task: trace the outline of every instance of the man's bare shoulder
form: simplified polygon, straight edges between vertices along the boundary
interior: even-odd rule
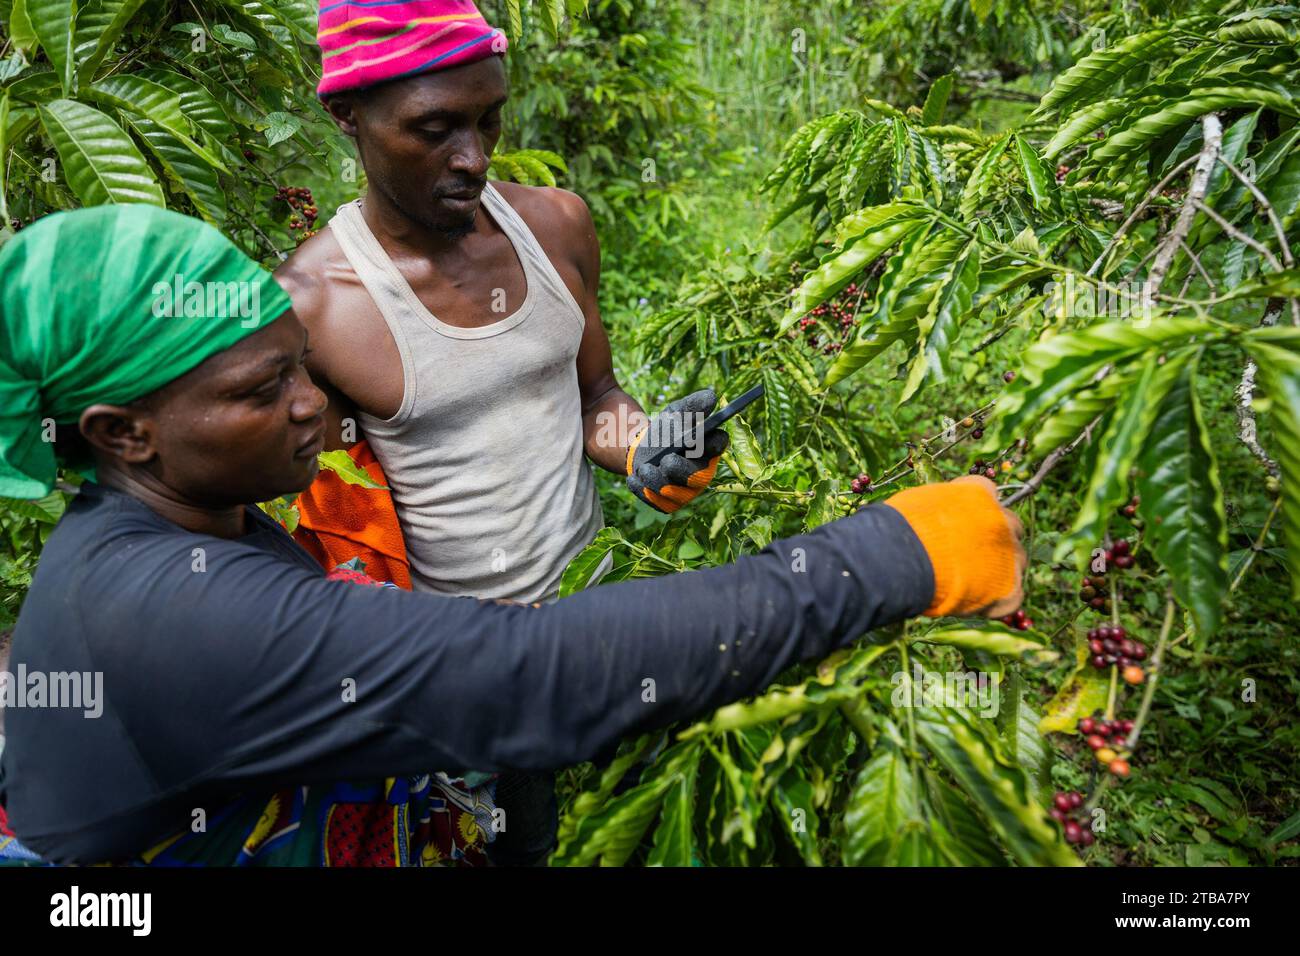
[[[275,278],[293,300],[295,313],[307,326],[327,318],[329,305],[333,298],[328,291],[354,271],[331,230],[325,228],[299,246],[275,271]]]
[[[555,187],[526,185],[509,181],[493,181],[492,184],[513,207],[522,214],[525,210],[557,214],[579,221],[583,219],[590,220],[590,213],[586,203],[579,195],[563,188]]]
[[[599,248],[593,220],[589,207],[579,195],[559,187],[531,186],[502,181],[492,183],[504,199],[522,218],[550,255],[564,255],[571,259],[586,275],[591,267],[599,264]]]
[[[331,230],[326,228],[297,248],[276,270],[275,277],[292,299],[295,313],[308,332],[311,349],[306,365],[314,381],[325,390],[330,399],[330,410],[327,414],[329,448],[341,447],[336,426],[355,405],[384,419],[395,414],[402,401],[401,357],[388,326]]]

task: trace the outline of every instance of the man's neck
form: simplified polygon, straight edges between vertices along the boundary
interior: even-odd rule
[[[412,219],[393,204],[382,192],[372,188],[362,197],[361,211],[365,224],[388,253],[409,253],[435,262],[462,251],[466,240],[481,230],[483,223],[483,210],[481,205],[476,215],[472,232],[466,236],[452,237]]]
[[[237,539],[247,533],[247,516],[244,504],[218,508],[205,507],[186,500],[150,473],[135,469],[129,471],[100,465],[97,469],[97,479],[99,484],[125,494],[141,502],[164,518],[189,531],[227,539]]]

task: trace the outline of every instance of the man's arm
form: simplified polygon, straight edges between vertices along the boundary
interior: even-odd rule
[[[717,403],[712,389],[703,389],[675,401],[659,411],[653,421],[620,386],[614,373],[608,337],[599,315],[598,298],[600,263],[599,245],[590,212],[581,198],[561,190],[550,190],[559,213],[556,217],[562,224],[565,245],[582,281],[581,296],[576,295],[586,319],[576,363],[581,394],[585,450],[590,459],[611,472],[627,476],[628,487],[640,500],[662,512],[671,513],[694,499],[713,479],[721,453],[725,450],[729,436],[718,428],[703,436],[702,446],[688,449],[685,456],[673,450],[686,435],[689,421],[702,421]]]
[[[626,475],[627,450],[632,438],[647,423],[647,416],[639,404],[622,389],[614,372],[610,344],[599,311],[600,246],[591,215],[585,202],[573,193],[555,190],[555,202],[565,229],[568,247],[582,280],[583,295],[577,298],[586,321],[577,359],[577,371],[582,404],[585,450],[594,463],[619,475]]]

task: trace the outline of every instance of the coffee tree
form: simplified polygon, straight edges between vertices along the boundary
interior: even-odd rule
[[[1127,28],[1123,13],[1091,16],[1074,40],[1074,64],[1059,75],[1024,124],[996,135],[944,120],[956,76],[934,80],[922,104],[900,107],[873,100],[819,118],[795,132],[760,189],[772,198],[786,241],[721,263],[690,282],[679,306],[659,313],[637,331],[647,355],[723,385],[729,397],[763,381],[767,405],[731,427],[733,442],[709,506],[632,538],[609,529],[571,565],[565,588],[582,587],[605,554],[616,554],[612,580],[729,559],[780,534],[816,526],[910,483],[945,478],[951,465],[1002,480],[1005,502],[1027,509],[1033,557],[1062,569],[1079,612],[1049,632],[1022,613],[1000,622],[916,622],[864,640],[749,702],[725,707],[697,725],[632,743],[571,802],[554,863],[736,863],[1071,864],[1104,833],[1104,792],[1129,774],[1171,646],[1214,642],[1233,591],[1278,529],[1291,594],[1300,595],[1300,281],[1293,254],[1300,197],[1298,9],[1227,4]],[[1239,493],[1270,502],[1257,540],[1231,548],[1223,482],[1207,409],[1233,408],[1232,432],[1258,464]],[[1052,790],[1051,758],[1081,741],[1079,766],[1099,771],[1089,794]],[[871,427],[888,395],[918,429],[895,460]],[[1047,486],[1077,502],[1060,528],[1033,521],[1034,496]],[[1060,673],[1059,689],[1040,714],[1025,686],[1044,667]]]

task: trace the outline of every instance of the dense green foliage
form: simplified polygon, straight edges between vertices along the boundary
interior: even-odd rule
[[[915,483],[963,474],[979,459],[1020,499],[1032,556],[1025,632],[982,621],[918,621],[867,636],[856,649],[788,674],[762,698],[724,708],[694,726],[625,743],[612,765],[568,771],[558,864],[1114,864],[1283,862],[1299,856],[1296,607],[1300,573],[1300,283],[1292,253],[1300,210],[1300,8],[1233,2],[826,1],[799,8],[755,0],[593,0],[589,3],[485,3],[512,34],[512,98],[496,175],[575,189],[593,208],[605,253],[602,307],[624,384],[650,408],[708,383],[729,397],[762,380],[768,397],[729,426],[734,441],[712,491],[670,519],[637,505],[614,476],[601,476],[608,529],[570,566],[564,588],[580,588],[606,553],[616,556],[608,581],[724,562]],[[0,0],[0,212],[20,225],[55,208],[107,201],[157,201],[208,218],[269,264],[311,229],[276,191],[309,185],[323,216],[365,187],[351,151],[314,100],[313,4],[96,0],[79,10],[72,45],[55,43],[78,6],[57,0]],[[43,540],[66,498],[61,493],[0,511],[0,627],[12,620]],[[1085,631],[1111,620],[1158,650],[1140,687],[1090,665]],[[1134,719],[1130,779],[1109,777],[1073,729],[1095,707]],[[1046,814],[1053,789],[1084,790],[1106,824],[1093,848],[1077,853]],[[1110,613],[1082,606],[1075,594],[1097,547],[1122,537],[1134,543],[1135,568],[1107,568]],[[929,699],[916,675],[984,674],[973,700]],[[1142,501],[1134,520],[1116,514],[1134,493]],[[991,682],[997,714],[977,703]],[[862,494],[848,486],[860,472],[872,477]]]
[[[874,637],[837,669],[830,663],[679,735],[634,788],[614,797],[615,772],[589,781],[574,802],[557,862],[739,862],[1062,863],[1076,856],[1042,820],[1053,788],[1089,790],[1108,823],[1088,861],[1241,863],[1290,857],[1295,793],[1287,768],[1296,755],[1287,629],[1295,619],[1284,556],[1295,566],[1295,474],[1289,471],[1297,334],[1285,296],[1297,292],[1289,246],[1295,234],[1296,39],[1291,10],[1176,9],[1132,22],[1105,9],[1073,23],[1042,7],[1033,57],[1008,49],[1026,30],[967,29],[979,41],[947,54],[929,22],[893,36],[914,45],[893,66],[927,63],[930,76],[914,102],[884,103],[870,86],[795,131],[768,163],[759,189],[772,198],[765,225],[782,231],[720,256],[685,282],[675,304],[636,324],[637,357],[682,375],[677,391],[708,382],[732,396],[763,380],[767,404],[731,429],[736,442],[711,502],[663,524],[628,534],[618,522],[572,568],[574,588],[607,550],[617,555],[616,578],[722,561],[891,493],[900,484],[949,476],[978,457],[1010,469],[1009,491],[1027,486],[1037,465],[1061,445],[1074,449],[1026,504],[1035,564],[1028,605],[1043,627],[1012,635],[1001,625],[916,624]],[[1161,650],[1159,691],[1149,699],[1089,663],[1084,631],[1111,619]],[[985,672],[1000,680],[1001,708],[991,720],[948,706],[899,706],[918,663],[922,673]],[[1131,779],[1116,788],[1073,731],[1094,708],[1138,718]],[[1092,549],[1123,535],[1137,543],[1138,572],[1110,570],[1111,614],[1080,610],[1073,593]],[[1257,427],[1279,464],[1254,462],[1237,436],[1255,411],[1233,391],[1251,358],[1270,399]],[[977,91],[1015,92],[1038,77],[1033,101],[990,131]],[[1221,159],[1196,183],[1195,161],[1207,151],[1202,115],[1219,115]],[[1192,207],[1185,234],[1178,222],[1191,188],[1227,225]],[[965,79],[1008,58],[1025,64],[1011,76]],[[1115,514],[1135,492],[1143,503],[1136,524]],[[848,478],[864,471],[875,477],[867,494],[851,493]],[[1000,26],[1022,22],[1030,5],[1017,5]],[[962,23],[980,11],[942,5]],[[914,7],[896,5],[892,21],[908,20]]]

